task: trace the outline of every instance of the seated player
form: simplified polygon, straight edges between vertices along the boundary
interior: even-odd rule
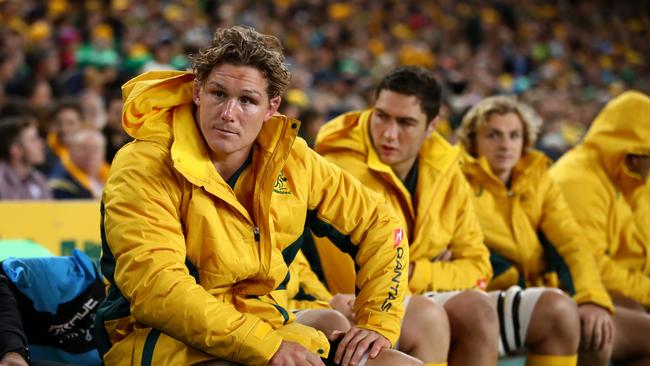
[[[364,111],[347,113],[325,124],[317,136],[315,150],[331,162],[339,166],[386,199],[401,219],[404,229],[392,232],[396,246],[405,238],[410,242],[409,289],[416,294],[431,292],[430,296],[446,310],[451,338],[448,362],[455,365],[496,365],[498,350],[498,322],[496,310],[483,290],[492,274],[488,250],[483,243],[483,236],[472,206],[470,189],[462,173],[460,149],[454,148],[434,130],[441,99],[441,89],[431,72],[420,67],[401,67],[386,75],[376,88],[374,108]],[[355,264],[329,240],[315,240],[328,287],[334,293],[356,293],[355,281],[368,275],[362,272],[355,273]],[[430,347],[440,346],[433,342]]]
[[[420,364],[404,354],[386,351],[398,340],[407,276],[401,272],[409,257],[406,239],[395,245],[391,234],[403,227],[388,205],[361,184],[322,159],[297,137],[299,122],[275,114],[290,78],[278,39],[241,26],[216,30],[212,43],[193,57],[193,72],[151,72],[136,77],[123,86],[124,99],[123,127],[135,140],[116,153],[102,199],[102,271],[110,284],[106,300],[101,304],[96,318],[104,364],[177,365],[227,361],[247,365],[330,365],[334,356],[342,357],[344,366],[368,357],[368,365]],[[359,272],[354,326],[332,344],[322,332],[295,321],[284,294],[289,266],[300,247],[300,238],[306,225],[320,235],[325,235],[354,253]]]
[[[650,307],[650,214],[650,197],[647,180],[650,166],[650,97],[642,93],[631,91],[622,94],[609,102],[595,119],[582,142],[563,156],[550,170],[551,176],[562,190],[572,212],[581,227],[580,235],[594,252],[604,285],[612,296],[615,306],[613,319],[615,328],[612,355],[613,361],[633,365],[650,365],[650,315],[646,312]],[[608,355],[604,355],[599,362],[604,362]]]
[[[484,99],[470,109],[463,119],[459,132],[460,141],[467,152],[463,169],[474,192],[474,203],[485,237],[485,242],[491,252],[491,259],[495,274],[488,288],[493,298],[500,316],[501,352],[508,353],[527,348],[529,365],[575,365],[582,325],[584,352],[611,349],[613,330],[611,315],[613,305],[601,281],[596,262],[559,189],[548,174],[550,160],[542,153],[532,149],[542,120],[531,108],[511,97],[496,96]],[[562,292],[551,288],[560,286],[569,290],[578,306]]]

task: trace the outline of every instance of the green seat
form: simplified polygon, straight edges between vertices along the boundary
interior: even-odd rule
[[[0,242],[0,261],[1,261],[9,257],[25,258],[44,257],[54,256],[48,249],[31,240],[21,239],[2,239]]]
[[[498,362],[498,366],[524,366],[526,361],[525,356],[511,356],[507,357],[504,357],[500,358]]]

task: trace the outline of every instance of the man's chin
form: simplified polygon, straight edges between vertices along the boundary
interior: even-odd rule
[[[379,155],[379,158],[383,163],[388,165],[392,165],[398,162],[399,159],[395,156],[391,155]]]

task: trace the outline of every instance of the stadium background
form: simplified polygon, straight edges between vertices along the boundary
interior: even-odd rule
[[[450,139],[464,112],[481,98],[496,93],[516,94],[532,105],[545,120],[538,147],[555,159],[578,141],[599,109],[611,98],[630,88],[650,92],[650,1],[559,0],[553,1],[449,1],[364,1],[300,0],[253,1],[54,0],[50,1],[0,0],[0,107],[14,102],[27,107],[38,117],[40,130],[44,138],[50,128],[49,112],[58,101],[72,98],[82,104],[85,124],[102,131],[109,118],[109,101],[119,95],[120,84],[146,70],[189,68],[188,55],[209,42],[216,27],[243,24],[276,36],[282,41],[293,78],[281,108],[285,114],[303,120],[302,134],[309,142],[323,122],[343,112],[363,108],[372,103],[374,85],[387,71],[400,64],[417,64],[433,69],[444,86],[444,100],[438,132]],[[69,254],[74,247],[80,248],[96,259],[99,254],[98,201],[74,202],[0,202],[0,240],[31,239],[57,254]],[[11,255],[8,245],[0,255]]]

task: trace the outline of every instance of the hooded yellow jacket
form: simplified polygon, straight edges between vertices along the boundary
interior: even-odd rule
[[[492,172],[486,158],[475,159],[466,153],[463,170],[474,191],[474,205],[485,236],[485,242],[492,253],[495,276],[487,289],[505,289],[523,279],[524,285],[557,287],[559,283],[550,271],[555,264],[554,253],[560,254],[557,262],[563,261],[568,268],[569,278],[561,278],[574,296],[576,303],[593,303],[613,311],[611,300],[602,283],[596,262],[585,240],[580,234],[580,229],[556,184],[550,178],[548,171],[551,161],[540,152],[530,151],[523,155],[513,170],[510,191]],[[539,233],[547,240],[546,247],[540,240]],[[495,263],[503,265],[500,269]]]
[[[356,258],[358,268],[357,285],[361,289],[355,309],[357,325],[385,335],[393,343],[397,340],[403,308],[402,302],[407,279],[400,271],[409,262],[407,241],[395,247],[390,234],[402,225],[383,200],[313,152],[296,136],[298,123],[283,116],[275,117],[265,123],[253,147],[250,165],[225,183],[209,159],[207,147],[195,122],[192,99],[193,74],[177,72],[152,72],[141,75],[124,85],[123,127],[136,140],[120,150],[113,163],[102,201],[102,271],[110,283],[106,301],[101,305],[96,318],[100,347],[106,364],[154,364],[183,365],[219,358],[247,365],[266,365],[283,340],[298,342],[314,352],[327,356],[329,345],[322,333],[294,322],[288,307],[286,290],[288,267],[299,249],[301,235],[307,226],[316,234],[329,236],[345,251]]]
[[[609,102],[593,122],[583,142],[565,154],[551,169],[551,176],[560,186],[582,230],[582,234],[595,252],[605,287],[609,290],[619,292],[650,308],[650,245],[647,232],[649,226],[648,215],[649,196],[639,189],[644,183],[642,178],[628,169],[624,161],[627,153],[650,155],[650,97],[637,92],[626,92]]]
[[[461,290],[485,287],[492,274],[492,269],[489,262],[489,251],[483,243],[483,236],[471,202],[471,191],[461,171],[460,150],[451,146],[435,131],[424,143],[419,152],[418,165],[418,175],[415,197],[411,197],[409,191],[388,165],[381,162],[371,142],[368,127],[372,109],[362,112],[351,112],[338,117],[323,126],[317,137],[315,149],[327,159],[353,175],[365,185],[385,197],[401,219],[406,229],[406,235],[410,243],[411,262],[415,264],[409,286],[413,292]],[[329,289],[334,293],[354,293],[354,278],[353,263],[340,254],[329,241],[316,239],[316,243]],[[447,249],[452,253],[452,260],[444,262],[433,260]]]

